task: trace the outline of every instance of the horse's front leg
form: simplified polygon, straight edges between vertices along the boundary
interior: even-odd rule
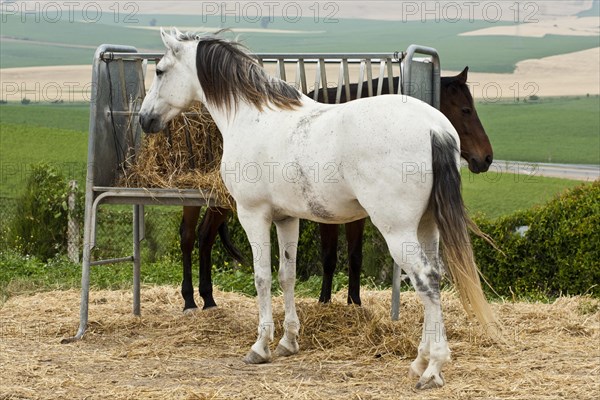
[[[271,353],[269,347],[269,342],[273,340],[274,330],[274,326],[272,314],[271,293],[271,265],[270,226],[272,221],[270,216],[266,213],[262,213],[245,209],[238,204],[238,217],[240,222],[246,233],[252,249],[254,270],[254,277],[257,293],[259,312],[258,339],[252,346],[250,351],[243,360],[249,364],[257,364],[271,362]]]
[[[199,293],[204,302],[203,310],[217,306],[213,296],[212,273],[212,251],[220,225],[226,221],[228,210],[220,208],[208,208],[200,224],[198,230],[199,260]]]
[[[295,307],[294,290],[296,278],[296,260],[299,231],[299,219],[290,217],[280,221],[275,222],[277,230],[280,258],[280,264],[278,276],[280,285],[283,291],[285,307],[284,334],[277,347],[276,352],[277,356],[288,356],[295,354],[299,351],[298,339],[300,324]]]
[[[319,223],[321,242],[321,255],[323,266],[323,273],[322,286],[319,299],[319,302],[323,303],[327,303],[331,301],[333,278],[337,262],[337,252],[339,229],[339,225]]]
[[[183,277],[181,291],[182,296],[184,299],[184,312],[188,312],[197,308],[194,298],[194,292],[192,280],[192,254],[196,236],[195,228],[198,221],[201,208],[187,206],[183,208],[183,215],[180,227],[180,246],[182,254],[183,272]]]
[[[362,254],[363,236],[366,219],[361,219],[345,225],[348,248],[349,266],[349,279],[348,296],[347,300],[348,304],[352,304],[361,305],[360,294],[360,281],[362,265]]]

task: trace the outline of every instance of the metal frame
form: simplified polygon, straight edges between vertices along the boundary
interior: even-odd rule
[[[87,328],[89,304],[90,267],[113,263],[133,262],[133,314],[140,316],[140,244],[144,237],[144,205],[206,206],[221,206],[208,192],[199,190],[127,188],[113,186],[124,159],[139,149],[141,138],[141,128],[136,117],[140,105],[136,103],[145,96],[144,77],[147,61],[159,61],[164,53],[139,53],[135,47],[105,44],[98,47],[93,58],[86,188],[80,314],[80,323],[76,336],[63,339],[63,343],[73,342],[82,338]],[[359,82],[367,81],[367,96],[381,95],[385,74],[389,79],[389,92],[393,93],[393,79],[394,66],[398,69],[403,84],[399,85],[398,92],[418,97],[439,109],[440,84],[439,79],[440,62],[436,50],[426,47],[411,45],[406,53],[363,53],[347,54],[329,53],[288,54],[276,53],[255,55],[259,64],[276,63],[276,76],[286,80],[286,64],[296,64],[296,87],[306,94],[309,88],[305,65],[316,64],[314,86],[316,99],[320,88],[327,102],[327,85],[326,64],[339,64],[338,87],[336,95],[336,104],[340,102],[342,91],[350,98],[350,74],[349,65],[359,64]],[[133,204],[133,254],[129,256],[91,261],[91,252],[96,242],[97,212],[101,204]],[[399,309],[400,270],[394,265],[392,318],[397,320]],[[432,90],[423,98],[423,91],[406,93],[402,90],[415,88],[416,78],[420,78]],[[373,65],[379,64],[379,83],[377,88],[373,88]],[[413,59],[416,53],[431,55],[432,61]],[[358,85],[357,98],[363,96],[362,85]]]

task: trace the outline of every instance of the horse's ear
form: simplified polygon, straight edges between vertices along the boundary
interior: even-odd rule
[[[469,68],[468,66],[456,77],[458,82],[462,85],[464,85],[467,83],[468,77],[468,72]]]
[[[176,53],[180,45],[180,43],[175,36],[168,34],[161,26],[160,31],[161,37],[164,44],[167,49],[171,49],[175,53]]]

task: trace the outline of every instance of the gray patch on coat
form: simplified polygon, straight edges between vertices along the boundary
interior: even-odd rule
[[[424,251],[420,250],[420,256],[423,268],[425,272],[424,279],[421,279],[421,276],[415,274],[415,288],[420,292],[424,293],[428,297],[433,300],[439,299],[440,295],[439,291],[439,287],[440,275],[436,265],[432,266]]]
[[[311,214],[318,218],[322,219],[327,220],[333,219],[334,214],[329,211],[319,199],[316,193],[314,193],[312,185],[305,171],[300,168],[300,183],[303,197],[304,197],[311,212]]]
[[[292,139],[300,139],[300,141],[304,141],[307,138],[313,121],[326,111],[324,110],[316,110],[303,117],[299,120],[295,130],[293,132]]]

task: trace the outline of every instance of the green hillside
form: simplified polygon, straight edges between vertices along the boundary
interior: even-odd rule
[[[254,52],[385,52],[403,50],[413,43],[428,45],[436,48],[442,56],[444,68],[456,70],[470,64],[473,71],[509,73],[513,71],[517,62],[526,59],[539,58],[598,47],[598,37],[547,36],[543,38],[521,38],[506,36],[458,36],[461,33],[493,26],[489,22],[463,20],[456,23],[442,22],[406,22],[341,19],[335,24],[315,23],[312,18],[304,18],[292,24],[279,17],[263,32],[243,32],[238,35]],[[5,15],[2,28],[2,35],[19,41],[2,42],[0,68],[70,64],[89,64],[95,47],[103,43],[129,44],[139,49],[162,50],[162,44],[156,30],[139,28],[148,28],[151,22],[164,27],[176,26],[187,27],[199,26],[220,27],[222,22],[215,17],[203,18],[199,16],[161,15],[136,15],[138,23],[115,23],[107,16],[97,23],[59,21],[55,23],[48,23],[43,18],[37,23],[30,17],[23,24],[19,15]],[[259,24],[246,22],[242,19],[238,24],[233,21],[225,27],[237,29],[260,28]],[[279,32],[270,34],[269,30],[295,31],[291,33]],[[503,22],[494,26],[511,24]],[[88,48],[64,46],[83,46]]]

